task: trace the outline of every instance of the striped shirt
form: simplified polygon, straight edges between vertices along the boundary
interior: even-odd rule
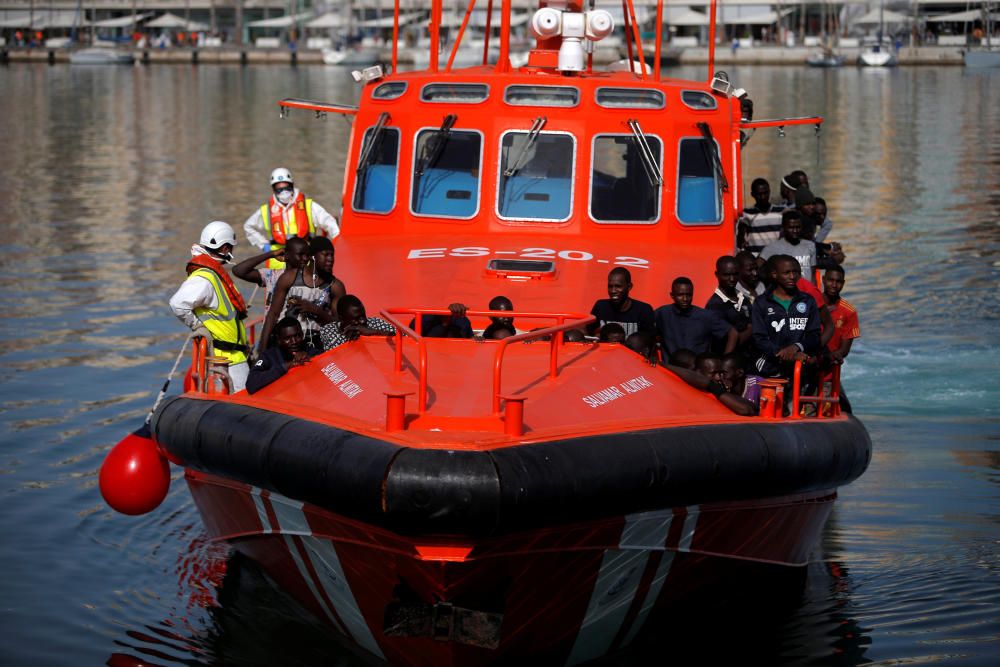
[[[756,207],[745,208],[739,222],[746,228],[746,236],[745,249],[758,255],[765,246],[779,238],[781,231],[781,222],[783,207],[772,205],[768,212],[764,213]]]

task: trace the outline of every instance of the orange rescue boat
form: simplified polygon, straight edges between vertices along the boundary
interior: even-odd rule
[[[819,125],[819,118],[747,122],[725,76],[710,70],[704,82],[660,76],[661,4],[652,66],[646,66],[631,0],[622,3],[629,65],[606,72],[591,66],[587,45],[612,32],[613,16],[572,2],[542,2],[530,21],[537,43],[520,69],[510,66],[510,0],[503,0],[498,63],[457,70],[437,54],[442,0],[433,0],[429,70],[405,72],[365,70],[359,106],[285,99],[281,108],[345,114],[354,119],[343,196],[342,235],[336,239],[337,273],[398,330],[393,337],[365,337],[326,352],[253,395],[217,393],[201,346],[194,353],[196,388],[161,405],[150,424],[160,453],[182,467],[209,534],[253,558],[302,603],[372,655],[403,665],[485,664],[523,659],[577,665],[628,645],[656,607],[671,603],[672,591],[696,587],[720,561],[733,558],[801,568],[820,535],[839,487],[862,475],[871,457],[871,441],[862,425],[829,398],[796,396],[791,416],[783,418],[773,391],[759,417],[737,417],[714,399],[620,345],[564,342],[563,332],[590,323],[589,309],[615,265],[631,270],[637,297],[658,304],[675,275],[692,277],[698,303],[709,295],[715,257],[732,253],[741,200],[741,132],[760,126]],[[481,328],[492,314],[513,317],[523,333],[498,341],[428,338],[407,325],[455,300],[470,304],[469,317]],[[491,314],[484,306],[499,293],[511,298],[517,310]],[[821,404],[814,418],[800,416],[800,400]],[[450,58],[454,58],[475,2],[471,2]]]

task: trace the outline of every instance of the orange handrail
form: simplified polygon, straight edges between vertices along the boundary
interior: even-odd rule
[[[508,345],[513,342],[526,341],[541,338],[547,335],[551,336],[550,343],[550,361],[549,378],[555,378],[558,374],[558,349],[562,344],[562,332],[567,330],[584,326],[597,319],[592,315],[576,315],[572,321],[566,322],[566,315],[555,316],[558,323],[554,326],[505,338],[499,341],[499,347],[494,357],[492,409],[494,414],[499,414],[500,408],[503,358]],[[518,317],[528,317],[518,313]],[[505,313],[509,313],[512,311],[499,311]]]
[[[414,339],[418,346],[419,361],[418,378],[418,411],[420,415],[426,412],[427,394],[427,356],[426,343],[423,337],[408,326],[403,324],[398,318],[394,317],[395,314],[408,314],[408,309],[390,309],[380,311],[380,315],[392,324],[396,328],[395,342],[396,346],[394,360],[394,371],[398,373],[402,371],[402,339],[404,334]],[[416,322],[419,328],[419,317]]]
[[[503,359],[508,343],[538,339],[547,336],[552,336],[550,343],[549,377],[556,377],[558,373],[558,349],[562,344],[562,331],[585,326],[595,320],[594,316],[575,313],[554,313],[517,311],[467,310],[466,315],[476,317],[495,317],[529,319],[555,319],[557,324],[550,327],[514,335],[499,341],[500,345],[494,357],[493,386],[491,405],[493,413],[499,413]],[[382,310],[379,314],[396,327],[396,346],[394,362],[394,371],[402,372],[402,339],[404,335],[414,340],[418,346],[419,361],[418,376],[418,408],[420,415],[426,412],[427,400],[428,370],[426,340],[420,333],[422,315],[448,316],[452,313],[449,309],[421,308],[391,308]],[[411,328],[398,317],[408,315],[414,318],[417,330]]]
[[[840,365],[835,366],[832,374],[831,393],[829,397],[818,395],[800,395],[802,362],[797,360],[794,367],[792,409],[789,419],[800,419],[801,403],[811,403],[816,405],[816,418],[824,418],[824,408],[827,404],[832,406],[829,417],[840,416]],[[822,393],[822,385],[818,389]]]

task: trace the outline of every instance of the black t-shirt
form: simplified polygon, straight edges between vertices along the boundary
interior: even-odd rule
[[[625,311],[618,311],[612,304],[611,299],[602,299],[595,302],[590,313],[597,318],[597,324],[601,327],[609,323],[617,323],[623,327],[627,336],[638,331],[655,332],[655,321],[653,308],[647,303],[632,299],[629,309]]]
[[[706,304],[705,309],[718,312],[729,324],[739,332],[743,332],[750,323],[751,318],[750,313],[751,303],[749,299],[737,297],[737,302],[741,301],[737,310],[737,304],[724,300],[716,291]]]

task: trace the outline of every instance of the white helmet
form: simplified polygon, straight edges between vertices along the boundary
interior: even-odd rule
[[[221,221],[213,221],[204,227],[202,231],[199,244],[214,251],[226,244],[231,244],[234,248],[237,244],[237,240],[233,229],[228,223]]]
[[[292,175],[288,168],[280,167],[273,170],[270,177],[270,183],[272,187],[278,183],[286,182],[292,184],[294,183]]]

